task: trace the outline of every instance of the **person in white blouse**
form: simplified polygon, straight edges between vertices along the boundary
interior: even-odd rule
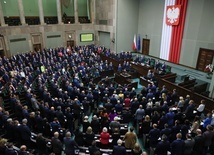
[[[197,109],[197,113],[200,117],[203,112],[205,107],[205,100],[201,100],[201,102]]]

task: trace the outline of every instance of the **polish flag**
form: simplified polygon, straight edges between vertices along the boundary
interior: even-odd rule
[[[133,41],[132,48],[133,50],[137,50],[136,41],[136,35],[134,35],[134,40]]]
[[[174,63],[179,63],[180,59],[181,50],[183,35],[185,22],[187,6],[188,4],[188,0],[165,0],[164,12],[163,17],[162,35],[161,38],[160,57],[162,59],[167,60]]]

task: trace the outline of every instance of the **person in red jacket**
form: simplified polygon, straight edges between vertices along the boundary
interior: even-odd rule
[[[110,135],[108,132],[108,129],[105,127],[104,127],[100,135],[100,142],[102,146],[102,148],[103,148],[107,149],[108,147]]]
[[[126,98],[124,100],[124,107],[128,107],[129,109],[131,102],[131,100],[129,96],[130,95],[126,96]]]

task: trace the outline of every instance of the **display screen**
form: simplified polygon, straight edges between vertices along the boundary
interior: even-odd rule
[[[94,34],[92,33],[83,33],[85,34],[80,34],[80,42],[89,42],[94,41]]]

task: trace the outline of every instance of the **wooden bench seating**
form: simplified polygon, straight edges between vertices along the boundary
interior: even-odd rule
[[[191,88],[191,90],[195,92],[200,94],[204,92],[206,92],[208,84],[209,83],[205,83],[198,85]]]
[[[176,89],[177,93],[181,96],[186,97],[187,94],[190,95],[191,99],[193,99],[195,102],[196,108],[199,105],[201,100],[205,100],[206,105],[205,108],[205,112],[211,112],[213,110],[214,100],[213,100],[210,98],[194,92],[194,91],[191,90],[178,85],[176,85],[176,84],[166,80],[167,79],[159,79],[159,85],[161,88],[164,84],[165,85],[167,89],[171,92],[174,90],[172,89]]]
[[[176,73],[170,73],[163,75],[158,78],[162,78],[173,83],[175,83],[175,82],[177,75]]]
[[[191,79],[193,80],[189,80],[178,84],[178,85],[183,87],[186,88],[190,88],[192,84],[194,86],[196,83],[196,79]]]
[[[153,84],[151,83],[153,82],[149,81],[143,77],[140,77],[140,84],[143,86],[147,87],[148,85],[149,84]]]

